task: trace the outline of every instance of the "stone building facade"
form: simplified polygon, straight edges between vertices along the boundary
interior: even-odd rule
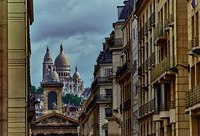
[[[145,136],[150,134],[163,136],[170,135],[189,135],[189,120],[188,116],[185,112],[185,89],[188,88],[188,56],[187,51],[188,45],[187,34],[187,16],[184,15],[187,13],[187,1],[171,0],[147,1],[138,0],[136,4],[136,14],[138,17],[138,24],[139,30],[138,34],[139,52],[139,67],[138,71],[140,76],[139,83],[140,92],[139,95],[139,115],[140,135]]]
[[[43,84],[52,80],[54,81],[56,81],[64,84],[63,88],[62,95],[69,94],[73,94],[73,95],[81,97],[82,94],[84,90],[84,84],[78,71],[78,67],[76,66],[73,76],[70,73],[71,70],[70,67],[69,59],[64,55],[63,46],[64,45],[60,45],[60,52],[58,56],[56,58],[54,62],[54,63],[49,51],[49,49],[47,46],[45,57],[44,55],[43,68],[43,78],[41,84]],[[54,78],[53,80],[51,75],[55,75]]]
[[[105,43],[103,43],[103,49],[100,53],[97,59],[97,63],[94,67],[94,71],[93,76],[94,74],[94,80],[91,86],[92,92],[91,90],[91,94],[88,99],[88,100],[84,102],[81,108],[82,108],[82,113],[80,117],[79,116],[80,126],[80,135],[83,136],[107,136],[108,134],[108,122],[107,117],[111,117],[112,115],[112,83],[110,79],[109,81],[109,78],[112,74],[112,56],[109,51],[109,47],[112,45],[113,41],[111,38],[105,38]]]
[[[186,91],[185,97],[186,99],[186,113],[188,113],[189,117],[189,125],[190,131],[189,135],[192,136],[196,136],[200,135],[200,118],[199,120],[200,114],[200,95],[199,97],[200,91],[200,79],[199,75],[200,69],[200,58],[199,60],[200,54],[200,48],[199,44],[200,24],[199,17],[200,19],[200,1],[198,0],[188,0],[187,3],[187,10],[188,16],[187,22],[188,26],[186,32],[188,29],[188,63],[190,67],[189,76],[189,87]]]
[[[33,9],[33,0],[1,0],[0,3],[0,136],[25,136],[30,135],[30,121],[32,118],[32,113],[35,110],[30,110],[28,105],[29,101],[30,74],[30,53],[31,55],[30,48],[31,44],[30,43],[30,25],[34,22]]]

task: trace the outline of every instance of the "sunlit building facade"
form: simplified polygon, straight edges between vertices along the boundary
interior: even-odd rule
[[[122,113],[121,122],[121,134],[122,136],[126,136],[133,135],[133,100],[133,87],[132,80],[133,82],[132,69],[132,43],[132,33],[133,13],[133,4],[134,0],[132,0],[126,1],[128,0],[124,1],[124,7],[122,11],[121,16],[124,20],[124,22],[121,29],[122,33],[123,42],[122,45],[121,59],[121,63],[116,73],[116,80],[117,82],[120,86],[121,99],[120,108],[120,112]]]
[[[199,58],[200,52],[199,41],[199,33],[200,31],[199,26],[200,2],[199,0],[188,0],[187,3],[187,9],[188,17],[187,21],[188,25],[188,63],[190,67],[189,76],[189,88],[186,92],[186,114],[187,112],[189,116],[189,120],[190,136],[196,136],[200,135],[200,131],[199,133],[200,127],[200,123],[199,125],[200,119],[199,121],[200,113],[199,115],[200,107],[200,101],[199,97],[200,91],[199,87],[200,83],[199,73],[200,69],[200,62]]]
[[[139,30],[138,34],[139,52],[139,67],[138,71],[140,76],[139,83],[140,90],[139,99],[139,116],[140,134],[141,136],[152,135],[189,135],[189,123],[188,116],[185,112],[185,89],[188,88],[188,61],[187,50],[188,46],[187,27],[187,6],[187,1],[169,0],[146,1],[138,0],[136,4],[136,14],[138,17],[138,22]]]

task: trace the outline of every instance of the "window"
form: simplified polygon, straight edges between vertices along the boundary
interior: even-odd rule
[[[48,93],[48,110],[53,110],[53,105],[54,103],[57,104],[57,93],[54,91],[52,91]]]
[[[105,117],[111,117],[112,115],[112,110],[109,108],[105,108]]]
[[[112,89],[106,89],[105,92],[106,90],[106,95],[112,95]]]
[[[108,68],[104,70],[105,72],[105,76],[108,76],[112,75],[112,68]]]

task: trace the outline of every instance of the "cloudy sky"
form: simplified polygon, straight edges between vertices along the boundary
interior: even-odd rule
[[[96,63],[96,59],[99,53],[102,48],[102,43],[104,42],[104,38],[109,36],[110,32],[113,30],[112,23],[117,21],[117,6],[123,5],[123,0],[34,0],[34,22],[31,27],[31,43],[32,47],[31,62],[31,79],[32,85],[39,86],[42,79],[42,64],[44,56],[46,51],[46,47],[49,46],[50,51],[53,61],[59,53],[59,48],[62,41],[64,48],[64,52],[70,61],[71,69],[71,75],[73,75],[76,65],[78,66],[78,70],[82,78],[85,83],[85,87],[90,87],[93,74],[93,68]]]

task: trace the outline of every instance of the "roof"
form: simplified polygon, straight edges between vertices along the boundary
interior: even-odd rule
[[[68,59],[64,54],[63,49],[63,45],[60,45],[60,53],[56,58],[54,64],[56,67],[63,66],[69,66],[70,64]]]
[[[49,114],[48,114],[44,116],[42,116],[42,117],[35,120],[36,123],[51,117],[56,116],[56,117],[64,119],[72,122],[75,123],[79,124],[79,122],[77,120],[73,119],[61,114],[54,112]]]
[[[134,3],[134,0],[128,0],[130,1],[127,0],[123,2],[125,3],[123,4],[125,4],[119,17],[119,21],[120,20],[126,19],[124,20],[128,19],[129,15],[132,13],[133,9],[134,5],[133,7]]]
[[[45,56],[44,57],[43,63],[53,63],[52,58],[49,51],[49,48],[47,47]]]

